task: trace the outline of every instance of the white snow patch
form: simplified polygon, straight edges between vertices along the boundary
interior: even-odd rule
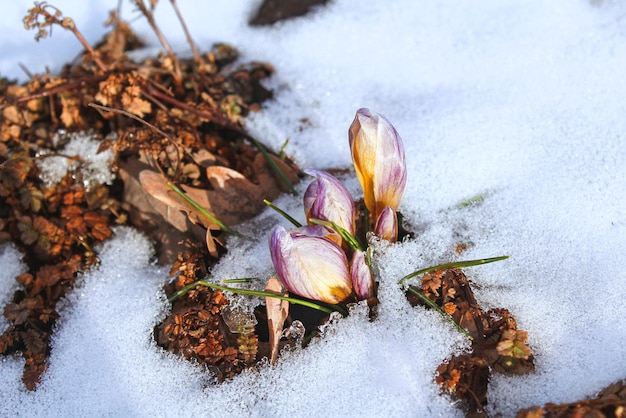
[[[18,283],[14,280],[18,275],[24,272],[26,268],[22,261],[22,254],[11,244],[0,245],[0,269],[0,306],[4,306],[12,301],[13,294],[18,288]],[[0,332],[4,332],[8,328],[9,324],[5,317],[1,315],[0,320]]]
[[[54,140],[57,151],[53,154],[41,154],[37,162],[41,171],[40,175],[42,179],[49,184],[58,183],[68,172],[72,172],[87,188],[99,184],[111,184],[115,177],[110,166],[114,157],[113,151],[109,149],[98,152],[101,142],[95,139],[94,134],[86,133],[56,133]],[[64,145],[59,143],[65,140],[69,141]]]

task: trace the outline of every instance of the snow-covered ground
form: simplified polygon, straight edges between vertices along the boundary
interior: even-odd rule
[[[511,255],[510,260],[465,270],[477,286],[477,298],[483,307],[503,307],[513,312],[521,329],[527,330],[536,361],[536,373],[523,377],[493,377],[489,393],[491,415],[513,416],[517,409],[547,402],[566,402],[594,394],[604,386],[626,376],[626,275],[624,267],[626,243],[626,3],[606,0],[483,0],[479,1],[403,0],[376,1],[338,0],[309,16],[268,28],[250,28],[245,25],[258,0],[197,2],[177,1],[200,48],[225,40],[240,49],[245,59],[269,62],[278,70],[270,83],[276,98],[246,122],[254,134],[276,149],[290,136],[288,151],[304,168],[350,167],[347,130],[357,108],[367,107],[388,117],[405,141],[409,171],[408,187],[400,210],[418,235],[415,241],[394,245],[381,253],[380,317],[370,324],[361,309],[328,327],[324,338],[303,352],[284,355],[276,367],[266,366],[214,387],[207,372],[156,347],[151,336],[153,326],[164,317],[168,306],[161,289],[169,269],[153,265],[151,245],[135,231],[123,228],[102,248],[100,268],[86,274],[69,297],[54,337],[50,366],[36,392],[26,392],[21,385],[21,358],[0,358],[0,416],[48,416],[128,415],[140,416],[453,416],[461,414],[447,397],[439,397],[433,374],[438,364],[463,346],[462,337],[434,312],[408,306],[396,284],[400,277],[420,268],[452,260]],[[32,71],[55,70],[75,56],[81,45],[56,27],[52,38],[35,43],[20,22],[31,2],[22,0],[4,3],[0,26],[0,75],[20,77],[19,61]],[[255,241],[230,242],[233,249],[215,270],[216,277],[267,276],[272,270],[266,243],[267,230],[281,220],[268,212],[239,229],[256,232]],[[118,0],[80,1],[54,1],[93,42],[106,30],[99,24]],[[21,269],[18,253],[10,247],[0,248],[0,304],[5,304],[15,287],[13,278]],[[189,50],[168,1],[159,2],[157,20],[179,52]],[[275,202],[295,215],[301,212],[298,199],[286,196]],[[459,209],[457,203],[482,193],[487,196],[481,204]],[[156,47],[156,41],[141,18],[132,25]],[[458,241],[472,244],[462,256],[456,256],[451,248]],[[122,12],[128,20],[136,15],[127,1]],[[354,179],[348,187],[358,193]]]

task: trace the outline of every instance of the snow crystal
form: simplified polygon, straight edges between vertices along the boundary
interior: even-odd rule
[[[88,133],[73,133],[69,134],[57,133],[53,139],[58,151],[54,154],[42,154],[37,162],[41,171],[40,176],[47,183],[54,184],[59,182],[70,171],[81,180],[87,188],[99,184],[111,184],[114,179],[114,175],[111,171],[110,165],[114,157],[113,151],[109,149],[97,152],[101,143]],[[68,141],[64,146],[60,143],[64,141]]]
[[[4,306],[12,300],[13,294],[18,287],[18,285],[14,278],[26,270],[22,260],[22,255],[12,244],[4,244],[0,246],[0,270],[0,306]],[[0,316],[0,332],[4,332],[9,325],[4,316]]]

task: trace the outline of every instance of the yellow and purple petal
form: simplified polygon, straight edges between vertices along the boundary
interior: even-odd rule
[[[354,235],[355,231],[355,207],[353,199],[346,187],[336,178],[327,172],[317,170],[305,170],[306,173],[315,177],[306,190],[304,197],[304,208],[307,221],[312,218],[334,223]]]
[[[397,215],[395,210],[389,206],[385,206],[379,216],[376,222],[374,233],[381,238],[391,242],[396,242],[398,235],[398,230]]]
[[[359,300],[364,300],[374,296],[374,280],[369,266],[366,261],[365,253],[360,250],[356,250],[353,255],[350,266],[351,279],[355,294]]]
[[[364,192],[364,200],[373,220],[377,219],[385,206],[389,206],[397,210],[405,190],[407,177],[404,147],[400,136],[388,120],[381,115],[372,112],[368,109],[363,108],[358,110],[349,130],[349,140],[354,166]]]
[[[311,225],[305,225],[290,231],[292,237],[297,235],[304,236],[315,236],[325,238],[330,240],[341,246],[343,242],[342,237],[335,231],[331,229],[321,225],[317,224]]]
[[[344,300],[352,293],[351,278],[345,253],[337,244],[323,237],[302,235],[298,233],[291,233],[281,226],[276,226],[272,232],[270,239],[270,253],[277,275],[285,286],[290,292],[309,299],[335,304]]]

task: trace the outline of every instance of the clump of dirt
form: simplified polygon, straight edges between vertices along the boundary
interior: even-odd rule
[[[437,306],[471,337],[471,351],[454,356],[438,366],[436,381],[443,390],[464,401],[469,415],[476,416],[485,416],[484,408],[487,404],[487,394],[490,377],[492,372],[520,375],[534,371],[534,360],[527,342],[527,332],[518,329],[513,315],[506,309],[494,309],[484,312],[475,298],[469,281],[461,270],[453,268],[428,272],[422,277],[421,294]],[[414,292],[408,292],[407,296],[412,304],[424,304],[424,299]]]
[[[264,0],[259,7],[254,15],[249,21],[249,25],[256,26],[271,25],[284,20],[304,15],[308,13],[316,7],[322,6],[327,4],[329,0]]]
[[[517,418],[567,418],[571,417],[594,418],[621,418],[626,416],[626,380],[622,380],[614,383],[606,387],[593,399],[582,400],[574,403],[558,404],[549,403],[542,407],[537,406],[521,410],[516,414]]]

